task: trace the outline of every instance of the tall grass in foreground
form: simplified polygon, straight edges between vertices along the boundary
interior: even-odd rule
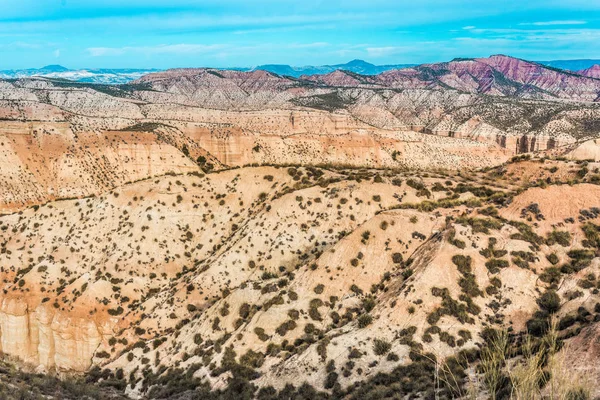
[[[495,400],[500,396],[518,400],[550,399],[555,400],[584,400],[592,398],[592,391],[593,381],[589,374],[572,368],[567,363],[568,345],[561,347],[557,330],[557,321],[553,320],[547,333],[541,340],[536,340],[529,335],[525,336],[520,346],[517,357],[508,357],[511,351],[507,331],[496,331],[481,352],[480,370],[483,376],[483,382],[490,399]]]
[[[481,350],[481,363],[480,365],[483,376],[484,383],[490,394],[491,400],[496,400],[498,392],[505,378],[503,371],[506,361],[506,356],[508,345],[508,334],[505,330],[496,332],[493,340],[485,347]]]

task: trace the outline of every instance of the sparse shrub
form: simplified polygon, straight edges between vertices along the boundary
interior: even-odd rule
[[[203,341],[202,337],[200,333],[196,333],[194,336],[194,342],[196,345],[200,345]]]
[[[560,298],[556,291],[552,290],[548,290],[536,301],[541,309],[551,314],[557,312],[560,308]]]
[[[311,305],[311,306],[309,309],[309,317],[313,320],[318,321],[322,321],[322,316],[319,311],[317,307]]]
[[[552,264],[555,265],[560,261],[558,257],[555,253],[551,253],[551,254],[546,255],[547,260]]]
[[[471,263],[472,261],[470,256],[456,255],[455,254],[452,258],[452,262],[456,265],[460,273],[464,274],[466,273],[470,273],[471,271]]]
[[[115,316],[120,315],[123,313],[124,309],[120,306],[119,306],[115,309],[108,309],[108,313],[112,316]]]
[[[546,240],[547,245],[551,246],[552,245],[556,243],[564,247],[566,247],[570,245],[572,239],[570,233],[566,231],[553,231],[548,234],[548,236]]]
[[[507,268],[509,265],[508,261],[501,259],[491,259],[487,261],[486,261],[485,265],[489,272],[493,274],[499,273],[501,268]]]
[[[337,372],[329,372],[326,377],[324,385],[325,390],[326,389],[332,389],[336,385],[338,380],[338,376]]]
[[[362,304],[365,311],[368,312],[369,312],[375,307],[376,303],[374,298],[372,297],[368,297],[364,299]]]
[[[258,337],[261,341],[267,341],[269,338],[268,334],[267,336],[264,329],[260,327],[256,327],[254,330],[254,332]]]
[[[357,349],[356,348],[352,348],[348,356],[349,359],[358,359],[362,357],[362,353]]]
[[[356,284],[354,284],[350,287],[350,291],[356,294],[357,295],[361,295],[363,294],[363,290],[359,288]]]
[[[373,319],[371,315],[369,314],[363,314],[358,317],[358,327],[362,329],[371,324]]]
[[[185,307],[187,307],[188,312],[192,313],[196,311],[197,309],[197,307],[193,304],[189,304]]]
[[[246,303],[243,303],[240,307],[238,312],[240,317],[243,319],[247,319],[248,318],[250,314],[251,308],[250,304]]]
[[[277,328],[276,329],[276,333],[277,333],[281,336],[285,336],[288,331],[294,330],[297,326],[296,322],[293,320],[288,320],[282,324]]]
[[[375,339],[374,341],[373,348],[375,355],[376,355],[380,356],[388,353],[391,349],[391,344],[388,342],[382,339]]]

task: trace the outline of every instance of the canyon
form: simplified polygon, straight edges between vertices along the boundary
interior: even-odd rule
[[[310,398],[376,398],[393,383],[397,394],[464,398],[471,389],[487,394],[485,385],[470,378],[485,375],[476,366],[484,362],[491,330],[506,330],[517,345],[527,336],[543,347],[551,325],[573,352],[548,351],[551,356],[565,356],[577,377],[564,390],[576,391],[583,380],[591,394],[600,395],[598,363],[573,356],[594,347],[600,316],[600,82],[594,71],[565,71],[506,56],[414,66],[367,76],[340,69],[323,75],[284,76],[261,70],[174,69],[149,74],[127,84],[103,85],[36,77],[0,80],[0,350],[28,369],[66,379],[84,376],[85,384],[108,391],[103,398],[230,398],[236,393],[266,399],[287,393]],[[434,375],[451,369],[452,378],[434,382]]]

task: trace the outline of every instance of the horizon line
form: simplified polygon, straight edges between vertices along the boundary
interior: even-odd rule
[[[295,68],[324,67],[330,67],[343,66],[358,61],[368,64],[375,67],[402,66],[416,66],[442,63],[455,61],[483,59],[497,56],[501,56],[523,60],[528,62],[537,63],[570,62],[585,62],[596,61],[600,64],[600,59],[592,58],[572,58],[544,60],[538,60],[530,59],[497,53],[498,54],[492,54],[486,57],[455,57],[449,60],[432,62],[414,63],[402,62],[377,64],[358,58],[353,59],[343,63],[321,64],[308,64],[302,65],[271,63],[262,63],[257,65],[247,66],[191,66],[192,67],[175,66],[166,68],[146,67],[88,67],[74,68],[66,67],[61,64],[49,64],[38,67],[8,68],[0,68],[0,72],[14,71],[41,70],[52,67],[58,67],[63,68],[68,71],[82,71],[87,70],[91,71],[98,70],[135,70],[142,71],[144,70],[163,71],[175,69],[213,69],[228,70],[247,69],[254,70],[269,66],[278,66]]]

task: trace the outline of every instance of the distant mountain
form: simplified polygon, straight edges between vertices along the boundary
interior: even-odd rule
[[[458,58],[448,62],[421,65],[409,68],[390,70],[374,76],[368,76],[340,70],[324,75],[303,76],[302,79],[327,87],[361,87],[366,88],[375,87],[405,89],[429,89],[444,90],[450,88],[464,92],[529,99],[549,100],[558,99],[593,102],[600,101],[600,81],[580,74],[584,72],[567,71],[504,55],[495,55],[487,58],[470,59]],[[593,74],[593,70],[585,73]]]
[[[242,71],[263,70],[284,76],[289,76],[296,77],[328,74],[337,71],[347,71],[362,75],[377,75],[387,71],[410,68],[419,65],[416,64],[375,65],[362,60],[357,59],[344,64],[316,66],[309,66],[298,67],[282,64],[270,64],[262,65],[252,68],[240,68],[236,70]],[[537,63],[550,67],[576,72],[589,69],[595,65],[600,65],[600,60],[588,59],[580,60],[567,60],[537,61]]]
[[[538,63],[555,68],[573,71],[578,71],[587,69],[593,66],[593,65],[600,64],[600,60],[588,59],[582,59],[578,60],[565,60],[543,61],[538,61]]]
[[[0,78],[5,79],[25,78],[34,76],[69,80],[88,83],[117,84],[123,84],[137,79],[146,74],[161,71],[157,69],[71,69],[58,65],[50,65],[37,69],[5,70],[0,72]],[[303,75],[307,76],[328,74],[335,71],[342,70],[364,75],[377,75],[385,71],[406,68],[415,64],[381,65],[376,65],[360,60],[354,60],[344,64],[298,67],[287,65],[270,64],[247,68],[221,68],[225,69],[231,69],[244,72],[263,70],[283,76],[299,77]]]
[[[328,74],[335,71],[342,70],[364,75],[376,75],[389,70],[401,69],[414,66],[414,64],[380,65],[375,65],[359,59],[343,64],[316,66],[309,66],[297,67],[286,65],[269,64],[241,70],[249,71],[256,70],[263,70],[283,76],[290,76],[298,78],[303,75],[309,76],[314,75]]]
[[[589,77],[594,78],[600,79],[600,63],[596,64],[589,68],[579,71],[577,72],[581,75]]]
[[[65,72],[69,71],[69,69],[60,65],[48,65],[38,70],[34,69],[30,69],[29,71],[37,71],[40,73],[56,73]]]
[[[74,70],[58,65],[50,65],[37,69],[5,70],[0,72],[0,78],[5,79],[14,79],[32,77],[42,77],[58,79],[65,79],[73,81],[88,83],[115,84],[123,84],[138,79],[146,74],[159,71],[158,69],[84,69]]]
[[[14,79],[30,77],[42,77],[68,80],[85,83],[116,84],[124,84],[138,79],[147,74],[162,71],[161,69],[70,69],[60,65],[49,65],[38,69],[0,70],[0,79]],[[420,65],[412,64],[375,65],[362,60],[357,59],[343,64],[313,66],[309,65],[300,67],[283,64],[268,64],[247,68],[215,68],[219,70],[233,70],[243,72],[249,72],[261,70],[283,76],[288,76],[296,78],[330,74],[339,71],[356,74],[367,77],[372,77],[386,72],[398,70],[407,70],[413,68],[421,69],[428,65],[443,65],[448,63],[426,64]],[[600,65],[600,60],[570,60],[540,61],[535,63],[553,68],[569,71],[589,77],[598,78],[598,67],[593,69],[594,65]],[[467,61],[472,59],[455,59],[454,62]]]
[[[123,84],[138,79],[145,74],[161,71],[157,69],[84,69],[74,70],[58,65],[51,65],[36,69],[8,70],[0,71],[0,78],[11,79],[37,76],[42,77],[64,79],[80,82],[110,84]],[[317,66],[308,66],[298,67],[287,65],[270,64],[247,68],[218,68],[222,69],[230,69],[245,72],[260,70],[264,70],[278,75],[295,77],[328,74],[335,71],[342,70],[364,75],[377,75],[385,71],[406,68],[415,64],[381,65],[376,65],[360,60],[354,60],[344,64]]]

